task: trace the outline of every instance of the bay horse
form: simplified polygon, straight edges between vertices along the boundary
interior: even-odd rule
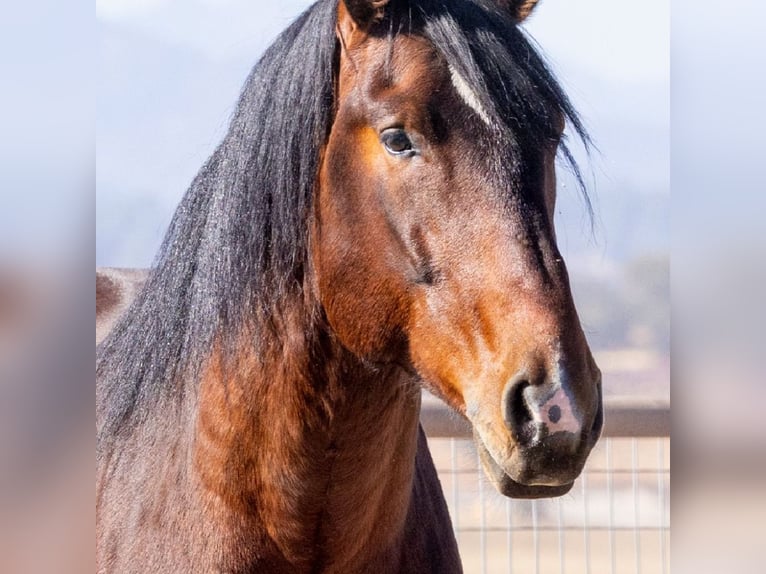
[[[569,491],[603,426],[599,374],[579,323],[553,228],[556,150],[571,158],[561,134],[567,121],[584,140],[588,137],[565,95],[519,26],[536,2],[510,0],[318,0],[278,37],[251,72],[223,141],[197,175],[175,213],[153,269],[128,310],[97,349],[97,566],[98,572],[451,573],[462,569],[446,505],[419,421],[420,389],[425,386],[471,423],[485,473],[501,493],[513,497],[551,497]]]

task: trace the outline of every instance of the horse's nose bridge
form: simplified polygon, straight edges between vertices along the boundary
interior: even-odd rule
[[[546,361],[560,361],[560,355],[575,355],[583,353],[587,347],[574,303],[568,289],[564,292],[557,288],[552,288],[533,283],[526,284],[509,289],[508,298],[510,311],[507,315],[510,329],[524,336],[520,337],[528,347],[527,351],[547,356]]]
[[[504,236],[509,255],[520,263],[529,272],[548,281],[556,282],[563,279],[566,283],[566,267],[558,247],[553,226],[542,213],[522,206],[516,206],[506,213],[504,223],[505,227],[501,232]]]

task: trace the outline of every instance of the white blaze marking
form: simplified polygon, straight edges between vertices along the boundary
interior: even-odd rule
[[[458,93],[465,103],[478,114],[485,124],[490,125],[491,121],[489,116],[484,109],[475,93],[464,78],[460,75],[458,71],[451,66],[449,66],[450,73],[452,82]]]

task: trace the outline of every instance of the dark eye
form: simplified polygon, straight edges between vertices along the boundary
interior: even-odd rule
[[[412,142],[407,134],[403,129],[393,128],[384,131],[381,135],[381,141],[389,153],[393,155],[411,155],[414,151]]]

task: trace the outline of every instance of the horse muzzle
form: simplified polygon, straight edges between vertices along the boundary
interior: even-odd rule
[[[474,437],[485,472],[500,493],[515,498],[535,498],[560,496],[567,493],[580,473],[591,450],[599,438],[604,422],[600,375],[593,403],[584,408],[576,406],[563,387],[532,386],[522,378],[517,378],[508,383],[503,392],[501,404],[505,429],[500,433],[480,423],[474,425]]]

